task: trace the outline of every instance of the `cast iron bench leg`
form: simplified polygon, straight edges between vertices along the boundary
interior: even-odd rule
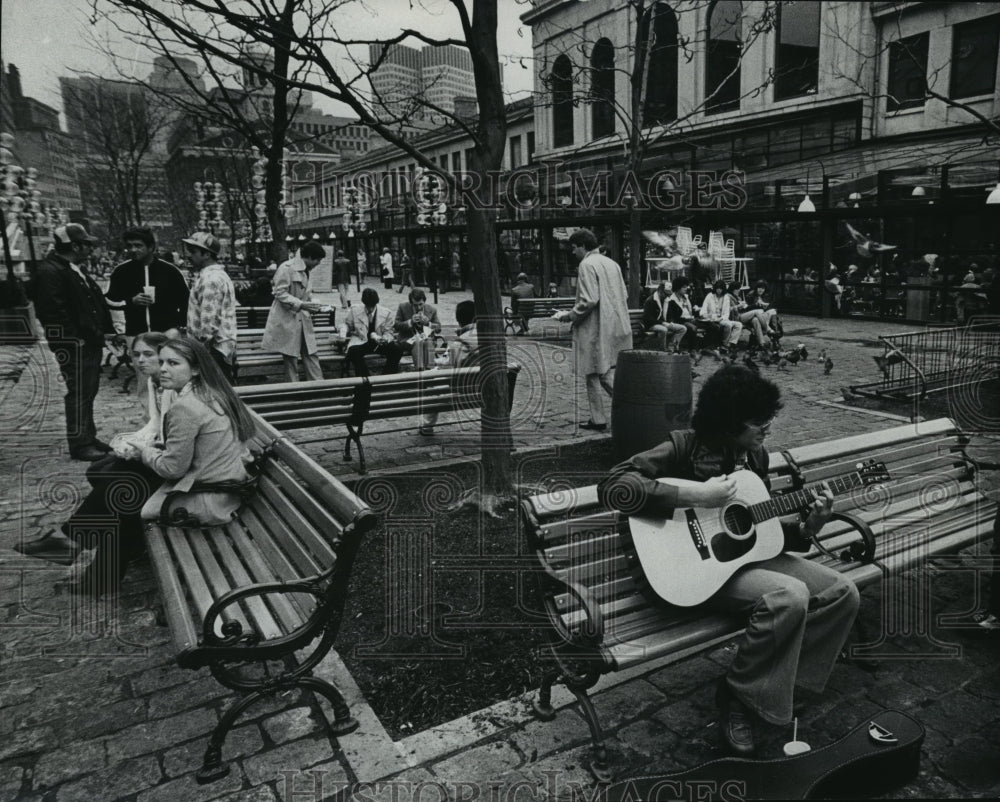
[[[196,774],[198,784],[207,784],[228,775],[230,769],[227,763],[223,763],[221,756],[222,749],[227,735],[233,724],[240,714],[255,702],[268,694],[262,691],[256,691],[237,701],[227,710],[214,729],[207,746],[202,767]]]
[[[345,440],[344,457],[344,461],[349,461],[352,459],[351,454],[351,442],[353,441],[356,445],[359,457],[359,473],[366,473],[366,466],[364,452],[360,437],[363,432],[363,423],[358,424],[356,430],[353,424],[347,422],[348,435]]]
[[[612,776],[608,762],[607,750],[604,742],[603,735],[596,712],[586,690],[567,685],[579,702],[589,727],[594,745],[594,759],[590,766],[591,772],[599,782],[610,782]]]
[[[304,677],[299,680],[299,685],[325,697],[329,701],[334,712],[335,720],[329,727],[332,734],[336,736],[347,734],[356,730],[360,723],[350,715],[349,709],[342,695],[336,687],[322,679],[315,677]]]

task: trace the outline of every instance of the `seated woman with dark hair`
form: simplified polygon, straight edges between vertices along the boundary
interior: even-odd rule
[[[712,287],[712,292],[705,297],[699,315],[704,324],[713,332],[714,338],[719,341],[722,348],[736,349],[744,327],[738,318],[738,314],[732,305],[725,281],[720,279],[715,282]]]
[[[754,284],[739,313],[739,320],[745,327],[749,327],[754,331],[759,347],[767,348],[769,338],[777,346],[783,334],[783,328],[776,309],[771,304],[768,294],[768,287],[765,281],[759,279]]]
[[[787,552],[808,550],[808,538],[816,535],[832,515],[832,496],[827,489],[815,501],[804,523],[785,526],[786,551],[772,558],[739,568],[704,604],[715,610],[749,619],[728,672],[720,681],[717,696],[723,737],[732,751],[751,756],[756,748],[754,730],[758,718],[774,724],[790,724],[796,687],[821,692],[854,622],[859,603],[858,589],[835,570]],[[627,514],[671,519],[678,508],[722,507],[736,499],[735,470],[751,470],[767,483],[769,456],[763,442],[782,406],[778,386],[748,368],[732,365],[721,368],[708,379],[700,392],[690,431],[673,431],[665,442],[616,466],[599,485],[600,499],[607,507]],[[693,480],[696,484],[673,484],[669,478]]]
[[[62,563],[82,547],[96,547],[93,561],[70,587],[73,591],[97,595],[118,589],[130,559],[142,551],[142,521],[157,519],[168,502],[171,510],[183,512],[183,525],[213,525],[226,523],[242,502],[238,493],[229,489],[201,492],[196,485],[239,484],[249,479],[245,466],[250,454],[245,444],[254,434],[254,421],[222,373],[215,360],[201,343],[188,336],[164,342],[159,351],[160,387],[177,395],[163,416],[162,441],[135,444],[138,461],[122,461],[120,472],[105,474],[106,484],[93,490],[62,529],[69,539],[62,546],[62,559],[52,551],[34,555]]]

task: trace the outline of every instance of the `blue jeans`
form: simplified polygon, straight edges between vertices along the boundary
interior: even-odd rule
[[[816,692],[822,691],[853,625],[859,606],[859,593],[853,582],[831,569],[795,555],[784,553],[769,560],[742,568],[707,602],[714,608],[732,614],[749,614],[750,618],[727,676],[727,681],[735,696],[765,720],[775,724],[786,724],[792,720],[793,694],[795,685]]]

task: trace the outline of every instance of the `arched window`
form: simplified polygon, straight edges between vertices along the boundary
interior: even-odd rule
[[[820,35],[820,18],[821,4],[817,2],[782,3],[778,6],[775,63],[775,100],[816,92],[818,84]]]
[[[706,74],[706,111],[715,112],[738,108],[740,101],[740,83],[742,3],[738,0],[718,0],[710,7],[707,41]]]
[[[573,101],[572,78],[572,64],[567,56],[561,55],[555,61],[551,75],[551,82],[553,114],[553,146],[558,147],[573,144]]]
[[[678,51],[678,29],[676,17],[672,9],[666,3],[660,3],[654,8],[652,45],[648,55],[648,63],[645,101],[643,111],[643,127],[671,121],[677,119]]]
[[[602,38],[595,44],[591,57],[592,134],[594,138],[600,137],[613,133],[615,128],[614,102],[615,98],[614,47],[607,38]]]

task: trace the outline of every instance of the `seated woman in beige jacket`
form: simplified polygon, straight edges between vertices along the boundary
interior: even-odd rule
[[[116,474],[105,474],[100,488],[96,486],[62,529],[70,543],[59,553],[49,545],[46,552],[34,551],[33,555],[65,564],[82,547],[96,548],[93,560],[69,588],[75,592],[97,595],[118,589],[130,559],[142,552],[142,521],[157,518],[167,495],[176,491],[182,495],[173,498],[172,511],[183,510],[189,524],[195,517],[202,526],[227,522],[240,504],[240,496],[231,492],[188,493],[196,483],[241,482],[248,480],[244,459],[250,456],[245,444],[254,433],[254,424],[246,408],[232,390],[212,356],[201,343],[187,336],[167,341],[159,350],[161,390],[176,392],[176,398],[162,416],[162,441],[145,444],[134,442],[137,460],[119,459]],[[36,543],[48,543],[51,534]]]

